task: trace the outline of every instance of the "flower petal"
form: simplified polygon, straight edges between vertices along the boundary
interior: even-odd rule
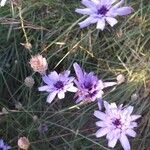
[[[77,92],[78,90],[75,86],[71,85],[68,89],[67,87],[67,91],[73,92]]]
[[[65,93],[62,91],[61,90],[58,94],[58,97],[59,99],[63,99],[65,97]]]
[[[96,126],[101,127],[106,127],[106,125],[104,121],[97,121],[96,124]]]
[[[105,88],[116,85],[118,83],[114,82],[103,82],[104,88]]]
[[[40,91],[48,91],[49,90],[49,86],[45,85],[46,86],[42,86],[37,89]]]
[[[140,115],[131,115],[131,121],[133,121],[138,119],[142,116]]]
[[[94,111],[94,116],[95,116],[100,119],[102,120],[106,120],[107,115],[104,113],[100,111]]]
[[[101,19],[99,19],[97,23],[97,27],[95,28],[102,30],[103,31],[105,27],[105,19],[103,18]]]
[[[44,82],[45,83],[51,85],[49,84],[53,84],[53,80],[50,79],[49,76],[45,76],[47,75],[43,76],[42,77],[42,78]]]
[[[90,15],[94,12],[89,8],[85,8],[83,9],[76,9],[75,12],[85,15]]]
[[[93,24],[97,22],[97,19],[92,17],[89,17],[83,21],[79,23],[80,28],[83,28],[89,26],[91,24]]]
[[[130,144],[126,135],[125,134],[121,134],[121,136],[119,140],[120,140],[121,144],[124,149],[125,150],[130,150],[131,148],[130,149]]]
[[[101,2],[102,1],[96,0],[90,0],[97,5],[99,5]]]
[[[131,129],[127,129],[126,132],[126,134],[132,137],[135,137],[136,136],[136,132],[135,131]]]
[[[100,111],[102,108],[103,102],[104,101],[100,98],[97,99],[98,103],[98,107]]]
[[[111,131],[107,128],[102,128],[98,130],[95,134],[97,138],[104,136],[109,132]]]
[[[110,23],[111,28],[112,27],[119,22],[114,18],[110,17],[106,17],[106,21],[107,21],[109,25]]]
[[[80,66],[76,63],[74,63],[73,66],[77,77],[79,81],[79,82],[83,81],[83,75],[84,77],[83,72]]]
[[[52,71],[54,72],[51,72],[48,76],[51,81],[57,81],[59,78],[59,76],[57,72],[56,71]]]
[[[114,138],[114,139],[108,141],[108,146],[112,148],[114,148],[116,144],[118,139]]]
[[[84,6],[89,7],[95,7],[96,6],[92,1],[88,0],[82,0],[81,2]]]
[[[120,9],[119,7],[116,11],[116,13],[120,16],[128,15],[129,14],[133,12],[133,8],[131,7],[121,7]]]
[[[55,97],[57,93],[58,92],[53,92],[49,94],[47,98],[47,102],[50,103],[52,102]]]

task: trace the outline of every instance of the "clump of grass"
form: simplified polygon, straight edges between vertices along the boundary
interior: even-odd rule
[[[149,118],[150,112],[149,108],[150,104],[150,79],[149,75],[150,71],[150,51],[149,47],[150,21],[149,16],[150,8],[149,1],[142,0],[131,3],[136,10],[130,17],[122,19],[122,22],[112,29],[108,28],[103,32],[97,31],[94,26],[83,30],[80,30],[77,24],[81,19],[78,15],[74,13],[74,9],[78,6],[79,1],[51,0],[36,1],[32,0],[26,0],[19,3],[17,7],[8,5],[0,9],[0,35],[1,33],[0,47],[0,109],[4,108],[9,112],[1,115],[0,126],[0,135],[11,145],[13,149],[17,149],[17,141],[19,136],[27,136],[31,144],[30,149],[40,150],[57,149],[63,150],[68,149],[84,149],[88,150],[95,149],[107,149],[105,139],[97,140],[94,135],[96,128],[93,113],[93,109],[97,108],[97,104],[93,103],[82,106],[76,106],[72,95],[68,95],[63,101],[57,100],[51,104],[45,103],[47,97],[38,92],[37,88],[40,84],[42,78],[37,74],[33,73],[28,63],[31,56],[38,53],[42,54],[47,58],[49,65],[49,71],[55,69],[59,72],[72,66],[73,62],[78,62],[87,70],[96,72],[103,80],[114,79],[120,73],[124,74],[126,78],[126,82],[122,84],[103,97],[107,100],[115,102],[119,104],[123,103],[135,106],[136,113],[142,114],[142,119],[139,123],[140,127],[138,131],[138,137],[131,141],[133,149],[141,149],[139,150],[149,149],[150,127],[150,120]],[[34,78],[36,83],[32,89],[25,86],[24,79],[30,75]],[[41,124],[45,124],[49,127],[47,133],[39,134],[38,128]],[[32,49],[27,49],[19,43],[32,43]],[[20,109],[16,108],[18,101],[23,105]],[[133,100],[132,95],[137,93],[137,98]]]

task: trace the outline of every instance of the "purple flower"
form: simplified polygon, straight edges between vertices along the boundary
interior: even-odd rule
[[[95,76],[93,72],[87,73],[83,71],[82,70],[78,64],[76,63],[73,64],[74,68],[77,78],[77,80],[74,80],[75,83],[78,89],[77,93],[76,94],[76,95],[78,98],[76,102],[77,103],[83,101],[89,102],[94,101],[97,99],[101,99],[104,92],[102,90],[107,87],[111,86],[116,85],[116,82],[103,82],[103,81],[98,79],[97,76]]]
[[[142,116],[140,115],[131,115],[131,114],[133,111],[133,107],[131,106],[125,107],[121,107],[124,105],[120,105],[118,108],[115,103],[112,103],[110,104],[105,101],[104,100],[105,113],[104,113],[100,111],[95,111],[94,114],[100,121],[96,122],[96,125],[101,128],[96,132],[96,137],[98,138],[106,135],[106,137],[108,141],[108,146],[112,148],[114,148],[118,140],[120,141],[122,146],[124,149],[125,150],[129,150],[131,149],[130,146],[127,136],[135,137],[136,136],[136,132],[133,130],[136,126],[137,128],[137,123],[134,121]]]
[[[45,91],[49,93],[47,100],[48,103],[51,103],[56,96],[57,94],[59,99],[63,99],[65,96],[65,92],[69,91],[72,92],[76,92],[77,90],[76,86],[75,88],[73,84],[74,77],[69,77],[70,73],[70,71],[64,71],[64,72],[59,74],[55,71],[51,72],[47,77],[46,75],[42,77],[43,81],[47,84],[43,86],[38,88],[40,92],[41,91]]]
[[[80,27],[83,28],[89,26],[91,24],[97,23],[97,27],[95,28],[99,29],[104,30],[105,26],[105,22],[107,22],[112,28],[118,21],[114,18],[117,16],[122,16],[127,15],[131,13],[132,13],[133,9],[130,7],[121,7],[121,6],[124,2],[124,0],[122,0],[117,3],[115,2],[118,0],[82,0],[82,4],[88,8],[78,9],[74,10],[78,13],[85,15],[89,16],[88,17],[87,19],[79,23]]]
[[[0,139],[0,150],[9,150],[11,147],[4,143],[3,139]]]
[[[46,133],[48,130],[48,126],[45,124],[41,124],[38,128],[39,133],[42,134]]]

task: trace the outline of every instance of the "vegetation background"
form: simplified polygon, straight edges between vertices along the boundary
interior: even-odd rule
[[[12,149],[17,150],[17,141],[20,136],[26,136],[31,141],[30,150],[102,150],[107,149],[107,142],[105,138],[96,139],[94,134],[97,129],[95,125],[96,118],[93,115],[93,111],[98,108],[97,103],[92,103],[77,107],[71,94],[67,95],[64,100],[56,100],[51,104],[46,103],[46,95],[37,90],[41,83],[41,78],[39,74],[33,72],[28,62],[32,55],[40,53],[47,58],[49,65],[49,71],[55,70],[60,71],[67,69],[72,69],[73,62],[77,62],[88,71],[94,71],[98,76],[104,80],[115,80],[117,75],[121,73],[125,75],[126,79],[125,83],[118,86],[114,89],[109,89],[104,96],[105,100],[119,104],[134,105],[136,114],[142,114],[142,118],[139,122],[139,127],[137,130],[137,137],[130,140],[133,150],[150,150],[150,16],[150,0],[145,0],[127,1],[127,3],[133,7],[135,11],[129,16],[122,18],[118,18],[119,22],[114,28],[108,26],[103,32],[96,30],[94,25],[81,30],[77,24],[84,18],[82,16],[74,12],[75,8],[82,6],[79,0],[9,0],[6,6],[0,8],[0,99],[0,107],[1,111],[0,118],[0,136],[8,142]],[[28,88],[24,83],[26,76],[32,76],[35,80],[35,84],[33,88]],[[46,124],[48,127],[48,131],[44,133],[39,133],[38,129],[41,124]],[[31,43],[32,48],[22,44],[27,42]],[[119,143],[114,150],[121,150]],[[72,74],[74,75],[73,69]]]

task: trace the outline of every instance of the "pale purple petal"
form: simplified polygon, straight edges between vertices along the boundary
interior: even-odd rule
[[[71,86],[67,88],[67,91],[73,92],[77,92],[78,90],[75,86],[71,85]]]
[[[76,103],[78,103],[84,100],[86,100],[82,97],[78,97],[78,100],[77,98]]]
[[[84,75],[82,70],[78,64],[76,63],[74,63],[73,66],[77,77],[79,81],[79,82],[83,81],[83,77]]]
[[[63,99],[65,97],[65,93],[62,91],[61,90],[58,94],[58,97],[59,99]]]
[[[97,138],[104,136],[109,132],[111,131],[107,128],[102,128],[98,130],[95,134]]]
[[[107,110],[110,110],[110,104],[106,101],[104,101],[104,106],[107,112]]]
[[[131,115],[131,121],[133,121],[138,119],[142,116],[140,115]]]
[[[103,82],[104,88],[105,88],[116,85],[118,83],[114,82]]]
[[[85,8],[83,9],[76,9],[75,12],[85,15],[89,15],[93,13],[93,12],[94,11],[89,8]]]
[[[100,119],[102,120],[106,120],[107,116],[106,114],[100,111],[94,111],[94,116],[95,116]]]
[[[109,147],[114,148],[116,144],[118,139],[114,138],[113,139],[108,141],[108,145]]]
[[[95,7],[96,5],[90,0],[82,0],[81,2],[84,6],[89,7]]]
[[[98,99],[102,99],[102,96],[104,92],[101,90],[99,90],[96,95],[96,96]]]
[[[131,114],[133,111],[134,107],[133,106],[129,106],[127,107],[128,115],[132,115]]]
[[[131,148],[130,149],[130,144],[126,135],[125,134],[121,134],[121,136],[119,140],[120,140],[121,144],[124,149],[125,150],[130,150]]]
[[[57,93],[58,92],[53,92],[49,94],[47,98],[47,102],[50,103],[52,102],[55,97]]]
[[[83,21],[79,23],[80,28],[83,28],[89,26],[91,24],[93,24],[97,22],[97,19],[94,19],[93,17],[89,17]]]
[[[70,76],[70,72],[71,71],[67,70],[65,71],[58,75],[68,78],[69,74]]]
[[[106,6],[104,5],[108,6],[111,6],[114,2],[115,4],[116,0],[100,0],[101,4],[100,2],[101,6],[103,5]]]
[[[49,86],[45,85],[46,86],[42,86],[37,89],[40,91],[45,91],[49,90]]]
[[[126,132],[126,134],[132,137],[135,137],[136,136],[136,132],[135,131],[131,129],[127,129]]]
[[[98,107],[100,111],[102,108],[103,102],[104,101],[100,98],[97,99],[98,103]]]
[[[59,75],[58,74],[56,71],[51,72],[48,76],[49,78],[49,79],[53,81],[57,81],[59,79]]]
[[[51,80],[48,76],[44,75],[46,76],[42,76],[42,80],[47,84],[52,84],[53,80],[54,79]]]
[[[103,81],[102,80],[98,80],[98,84],[97,89],[101,89],[101,91],[104,87]]]
[[[114,18],[110,17],[106,17],[106,20],[111,27],[112,27],[119,22]]]
[[[120,9],[119,7],[116,11],[116,13],[120,16],[128,15],[129,14],[133,12],[133,8],[131,7],[121,7]]]
[[[138,126],[136,122],[131,122],[130,126],[128,126],[132,129]]]
[[[99,29],[103,31],[105,27],[105,20],[106,19],[103,18],[99,19],[97,23],[97,27],[95,28]]]
[[[101,4],[100,3],[100,0],[90,0],[93,2],[97,5]]]
[[[105,122],[101,121],[97,121],[96,124],[98,127],[106,127],[106,126]]]

